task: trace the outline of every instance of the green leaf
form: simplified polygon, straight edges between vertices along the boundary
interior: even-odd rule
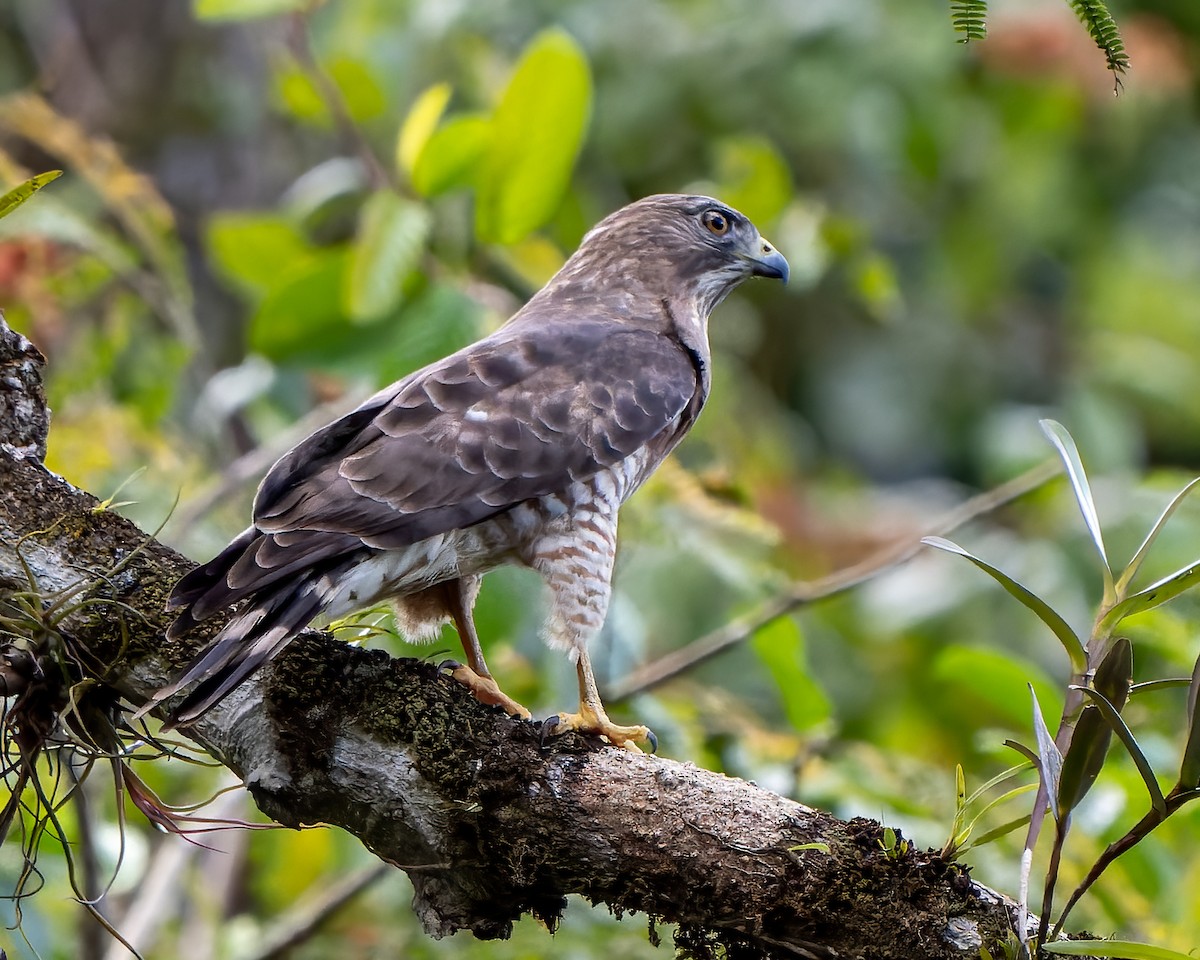
[[[1117,581],[1115,587],[1116,597],[1123,597],[1128,586],[1135,576],[1151,547],[1167,521],[1183,501],[1200,483],[1200,476],[1185,486],[1169,503],[1152,526],[1146,537]]]
[[[1056,821],[1060,820],[1061,815],[1057,799],[1060,792],[1063,757],[1047,725],[1033,686],[1028,686],[1033,703],[1033,723],[1038,746],[1037,765],[1046,793],[1050,800],[1052,813]]]
[[[1194,789],[1200,786],[1200,713],[1197,709],[1200,691],[1200,658],[1198,658],[1195,665],[1188,692],[1187,711],[1189,732],[1182,759],[1180,777],[1180,785],[1185,789]]]
[[[1065,466],[1078,506],[1101,559],[1104,582],[1104,596],[1106,604],[1116,601],[1113,577],[1104,545],[1098,516],[1085,470],[1073,439],[1064,426],[1056,421],[1044,418],[1040,423],[1042,430],[1056,448]]]
[[[221,275],[254,299],[260,299],[280,284],[280,279],[292,271],[302,261],[313,255],[314,251],[290,220],[271,214],[232,212],[222,212],[210,216],[206,231],[206,243],[212,259]]]
[[[774,145],[764,138],[755,135],[722,139],[717,148],[716,158],[717,178],[717,196],[746,215],[761,228],[776,218],[784,209],[792,197],[793,189],[789,167]]]
[[[472,185],[476,180],[479,167],[488,145],[492,124],[484,114],[462,114],[450,119],[432,134],[415,160],[411,177],[414,189],[424,197],[433,197],[457,188]]]
[[[6,216],[34,195],[39,190],[62,175],[63,171],[59,170],[52,170],[37,175],[27,180],[0,196],[0,218]]]
[[[411,179],[419,157],[434,133],[452,94],[452,87],[447,82],[432,85],[417,96],[400,128],[396,145],[396,167]]]
[[[1032,681],[1041,703],[1061,706],[1061,697],[1055,685],[1038,665],[1005,652],[960,644],[949,644],[937,653],[930,667],[930,674],[949,697],[959,692],[970,700],[970,712],[982,722],[994,722],[992,712],[1013,729],[1025,729],[1028,719],[1027,684]]]
[[[950,4],[952,21],[955,30],[963,35],[960,42],[981,41],[986,38],[987,31],[986,27],[987,5],[986,0],[951,0]]]
[[[276,362],[329,362],[353,347],[355,340],[362,338],[362,332],[348,322],[341,305],[341,292],[349,261],[349,252],[344,248],[337,248],[308,258],[293,267],[264,299],[250,322],[249,347]]]
[[[482,240],[511,245],[548,221],[561,203],[588,125],[592,97],[590,70],[583,52],[570,36],[556,28],[538,34],[524,53],[496,109],[487,152],[479,182],[476,209],[476,232]]]
[[[221,21],[247,20],[272,16],[298,11],[316,5],[312,0],[193,0],[193,14],[198,20]]]
[[[1097,628],[1100,633],[1111,633],[1122,620],[1154,608],[1174,598],[1200,582],[1200,559],[1157,581],[1139,592],[1130,596],[1113,606],[1101,619]]]
[[[1069,4],[1085,27],[1098,48],[1104,53],[1107,67],[1116,76],[1119,89],[1119,76],[1129,68],[1129,60],[1118,27],[1103,0],[1067,0]]]
[[[951,541],[940,537],[924,537],[922,543],[965,558],[993,577],[1004,589],[1037,615],[1051,630],[1060,641],[1068,656],[1074,672],[1082,676],[1087,670],[1087,654],[1082,642],[1062,617],[1043,600],[1021,584],[991,565],[975,556]]]
[[[969,849],[974,849],[992,842],[1030,823],[1032,818],[1030,814],[1026,814],[1020,817],[1000,825],[979,835],[971,842],[963,847],[959,853],[964,853]]]
[[[1151,766],[1132,733],[1112,703],[1098,691],[1094,689],[1072,685],[1072,689],[1080,690],[1089,698],[1122,742],[1137,767],[1149,794],[1152,806],[1160,816],[1165,817],[1167,813],[1166,802]]]
[[[1072,940],[1048,943],[1041,946],[1042,952],[1059,955],[1097,957],[1106,958],[1122,958],[1122,960],[1196,960],[1195,956],[1151,945],[1129,941],[1111,940]]]
[[[755,632],[750,641],[751,647],[770,672],[779,689],[786,715],[793,728],[801,731],[811,729],[829,718],[831,710],[830,704],[824,692],[811,676],[806,663],[804,637],[795,619],[791,617],[780,617]]]
[[[429,233],[432,218],[423,204],[402,198],[390,190],[381,190],[372,195],[363,206],[359,232],[352,250],[350,267],[345,276],[343,295],[344,310],[354,320],[364,322],[376,320],[394,312],[401,302],[405,278],[418,267]]]

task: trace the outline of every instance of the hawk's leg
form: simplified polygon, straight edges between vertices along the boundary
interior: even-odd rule
[[[462,579],[456,579],[444,583],[447,608],[460,638],[467,661],[467,666],[460,665],[451,671],[452,677],[469,688],[477,699],[486,704],[502,706],[509,715],[530,720],[531,714],[528,709],[502,692],[488,670],[473,620],[472,610],[464,594]]]
[[[600,699],[586,649],[581,649],[577,665],[580,694],[580,711],[574,714],[561,713],[547,721],[550,726],[550,732],[555,734],[569,730],[601,735],[617,746],[640,752],[639,743],[649,743],[652,750],[657,749],[657,739],[649,728],[642,725],[624,726],[613,723],[608,717]]]

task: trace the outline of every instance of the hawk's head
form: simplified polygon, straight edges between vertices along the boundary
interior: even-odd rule
[[[619,291],[657,300],[690,301],[701,315],[707,315],[733,288],[752,275],[787,280],[789,274],[788,261],[761,236],[755,226],[743,214],[708,196],[664,194],[647,197],[610,214],[592,229],[550,286],[569,295],[606,294]]]

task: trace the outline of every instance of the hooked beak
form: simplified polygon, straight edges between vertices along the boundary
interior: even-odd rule
[[[752,264],[752,275],[757,276],[782,280],[786,286],[790,273],[789,266],[785,258],[766,241],[760,238],[760,249],[756,254],[745,257]]]

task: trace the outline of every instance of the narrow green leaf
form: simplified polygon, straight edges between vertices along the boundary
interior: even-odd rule
[[[1009,768],[993,777],[976,789],[966,800],[967,805],[972,804],[982,797],[985,793],[1001,783],[1036,766],[1033,762],[1017,764]]]
[[[1164,678],[1133,684],[1130,688],[1130,696],[1140,695],[1155,692],[1159,690],[1182,686],[1188,686],[1192,683],[1191,678],[1175,677],[1177,678]]]
[[[1182,502],[1200,483],[1200,476],[1187,484],[1169,503],[1152,526],[1149,532],[1129,563],[1116,582],[1115,589],[1117,597],[1123,597],[1130,583],[1136,575],[1148,552],[1166,523]]]
[[[0,196],[0,218],[6,216],[34,195],[39,190],[62,175],[63,171],[59,170],[52,170],[37,175],[27,180]]]
[[[1099,710],[1101,714],[1124,745],[1139,770],[1149,794],[1152,806],[1162,816],[1166,817],[1166,802],[1151,766],[1132,733],[1114,706],[1098,691],[1090,688],[1072,685],[1072,689],[1081,690]]]
[[[311,0],[193,0],[193,14],[198,20],[221,21],[231,21],[255,19],[289,13],[317,5]]]
[[[423,204],[401,198],[389,189],[375,192],[364,204],[360,229],[352,250],[350,267],[345,276],[343,299],[345,312],[356,321],[367,322],[387,316],[398,307],[402,298],[404,280],[419,265],[431,224],[430,214]]]
[[[1098,627],[1099,632],[1112,633],[1122,620],[1154,608],[1174,598],[1200,582],[1200,559],[1165,577],[1116,604],[1102,617]]]
[[[1151,945],[1129,941],[1111,940],[1073,940],[1069,941],[1058,941],[1042,945],[1041,950],[1047,953],[1058,955],[1110,958],[1121,958],[1121,960],[1195,960],[1195,956]]]
[[[940,537],[925,537],[921,542],[938,549],[964,557],[994,578],[1004,589],[1037,615],[1051,630],[1060,641],[1069,657],[1072,668],[1076,674],[1081,675],[1087,671],[1087,654],[1082,642],[1062,617],[1042,599],[1021,584],[991,565],[975,556],[951,541]]]
[[[524,53],[496,109],[490,141],[479,184],[476,207],[476,231],[484,241],[512,244],[547,222],[561,203],[588,125],[592,93],[591,75],[584,53],[569,35],[556,28],[537,35]]]
[[[751,647],[769,671],[778,688],[784,710],[793,729],[800,731],[812,729],[829,718],[831,711],[829,700],[819,685],[812,677],[807,665],[804,638],[797,621],[791,617],[780,617],[756,631],[750,639]]]
[[[961,852],[965,853],[969,849],[973,849],[994,841],[1008,834],[1021,827],[1026,826],[1031,822],[1031,815],[1027,814],[1007,822],[979,835],[970,843],[962,848]]]
[[[1041,429],[1057,450],[1065,466],[1078,506],[1101,559],[1104,582],[1104,596],[1106,604],[1115,602],[1115,592],[1113,576],[1104,545],[1100,523],[1085,470],[1077,448],[1072,437],[1063,425],[1051,419],[1044,419],[1040,421]]]
[[[1051,805],[1051,811],[1056,821],[1060,820],[1061,812],[1057,801],[1060,793],[1063,757],[1047,725],[1033,686],[1029,685],[1029,690],[1033,705],[1033,724],[1038,747],[1037,764],[1040,776]]]
[[[477,178],[480,164],[485,154],[491,131],[491,121],[483,114],[462,114],[448,120],[432,134],[415,160],[411,178],[414,189],[424,197],[433,197],[457,188],[473,184]]]
[[[1194,789],[1200,786],[1200,713],[1197,709],[1200,691],[1200,658],[1197,658],[1189,687],[1187,708],[1189,732],[1182,759],[1180,777],[1180,786],[1185,789]]]
[[[434,132],[444,112],[452,93],[452,87],[446,83],[438,83],[428,88],[418,95],[401,126],[397,139],[396,150],[396,167],[411,179],[418,159]]]

